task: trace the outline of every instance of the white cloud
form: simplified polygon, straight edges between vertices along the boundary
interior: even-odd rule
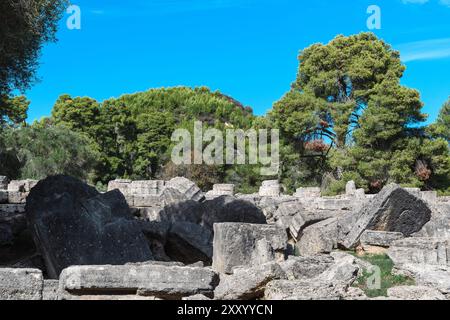
[[[395,50],[396,49],[400,51],[402,61],[406,62],[422,60],[432,60],[445,58],[450,57],[450,38],[442,38],[440,39],[434,39],[414,42],[406,43],[395,46]]]
[[[440,2],[442,5],[450,7],[450,0],[440,0]]]

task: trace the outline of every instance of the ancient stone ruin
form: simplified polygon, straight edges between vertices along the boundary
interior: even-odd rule
[[[367,195],[352,182],[348,182],[345,194],[334,197],[321,197],[319,188],[300,188],[292,195],[284,195],[278,181],[265,181],[257,194],[235,194],[235,186],[228,184],[215,185],[212,191],[204,193],[192,182],[181,177],[166,181],[142,181],[116,180],[109,183],[107,192],[102,193],[78,180],[67,176],[55,176],[39,181],[10,181],[5,177],[0,177],[0,300],[207,300],[212,299],[235,300],[363,300],[370,298],[354,284],[364,271],[374,266],[351,253],[386,253],[394,263],[393,273],[414,279],[414,284],[389,288],[386,299],[445,299],[450,297],[450,197],[438,197],[436,193],[390,185],[376,195]]]

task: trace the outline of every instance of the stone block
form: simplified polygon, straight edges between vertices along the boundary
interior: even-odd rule
[[[279,227],[272,225],[264,225],[237,223],[220,223],[214,225],[213,258],[213,269],[218,272],[230,274],[233,273],[233,268],[238,267],[250,267],[273,261],[284,261],[287,244],[287,234],[285,230]]]

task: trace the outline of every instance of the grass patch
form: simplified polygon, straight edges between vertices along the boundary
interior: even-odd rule
[[[378,266],[380,269],[381,282],[381,286],[375,289],[371,288],[370,284],[373,284],[374,275],[377,273],[372,270],[363,270],[363,273],[358,278],[352,286],[362,289],[368,297],[372,298],[377,297],[383,296],[387,296],[387,289],[398,286],[409,285],[413,285],[415,284],[414,280],[410,278],[405,276],[393,275],[392,271],[394,264],[390,258],[386,254],[380,255],[367,255],[357,257],[370,263],[375,266]]]

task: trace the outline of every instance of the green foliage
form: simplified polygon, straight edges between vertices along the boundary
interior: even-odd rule
[[[89,180],[89,175],[94,167],[96,159],[98,155],[88,147],[86,138],[63,127],[53,126],[47,127],[38,125],[34,125],[30,127],[24,127],[17,129],[6,129],[1,136],[3,143],[3,147],[0,154],[6,154],[8,159],[8,163],[2,161],[0,167],[0,174],[6,173],[9,177],[17,179],[41,179],[49,175],[62,174],[70,175],[85,180]]]
[[[18,89],[23,90],[28,88],[30,84],[34,79],[40,49],[45,42],[54,41],[58,22],[68,1],[64,0],[2,0],[0,3],[0,110],[3,104],[1,100],[9,94],[12,89]]]
[[[275,103],[269,118],[275,126],[280,128],[284,145],[282,155],[283,170],[282,175],[283,182],[291,189],[298,186],[321,185],[325,195],[332,195],[342,192],[347,181],[353,180],[368,192],[377,192],[390,181],[430,190],[446,190],[450,188],[449,181],[450,173],[449,168],[450,154],[442,139],[448,137],[449,105],[444,106],[437,124],[433,128],[434,138],[419,126],[427,117],[421,113],[422,104],[419,93],[399,84],[405,68],[400,61],[399,53],[371,33],[362,33],[348,37],[338,36],[326,45],[316,43],[302,51],[299,57],[300,63],[297,79],[292,88],[281,100]]]
[[[449,98],[440,111],[438,118],[435,124],[433,124],[430,128],[431,134],[436,137],[439,137],[445,139],[450,145],[450,98]]]
[[[413,285],[415,284],[414,280],[408,277],[397,275],[392,274],[392,270],[394,265],[391,259],[386,255],[366,255],[357,257],[360,258],[370,263],[374,266],[379,267],[381,272],[381,287],[377,289],[372,289],[367,285],[371,282],[370,280],[374,275],[374,270],[363,270],[362,275],[361,274],[352,286],[362,289],[368,297],[372,298],[377,297],[383,296],[387,296],[387,289],[392,288],[392,287]]]
[[[235,100],[218,92],[212,92],[205,87],[197,88],[178,87],[155,89],[140,93],[125,95],[117,99],[110,99],[100,104],[89,98],[75,98],[65,95],[60,97],[53,108],[52,121],[56,124],[63,125],[90,138],[91,148],[100,152],[100,161],[95,171],[95,181],[105,183],[118,177],[137,179],[151,179],[161,177],[170,178],[175,175],[182,174],[195,180],[205,188],[225,178],[225,167],[187,166],[174,169],[169,162],[172,145],[171,136],[176,128],[184,128],[192,132],[195,121],[202,121],[205,127],[212,127],[222,129],[233,127],[245,129],[250,128],[254,119],[251,109],[245,107]]]
[[[24,123],[27,117],[27,113],[30,102],[24,96],[20,96],[14,97],[5,96],[0,98],[0,130],[8,126],[17,126]]]

